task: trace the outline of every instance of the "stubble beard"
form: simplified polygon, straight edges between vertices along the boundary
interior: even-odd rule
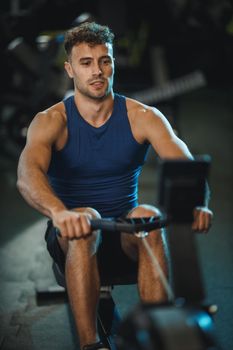
[[[81,94],[89,99],[93,100],[100,101],[104,100],[110,94],[112,90],[112,79],[111,81],[104,90],[103,92],[98,95],[98,92],[97,94],[93,93],[87,88],[79,86],[76,82],[75,86],[76,90]]]

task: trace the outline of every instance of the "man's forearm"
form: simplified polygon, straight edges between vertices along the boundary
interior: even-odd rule
[[[208,207],[210,199],[211,191],[210,193],[210,188],[208,183],[206,180],[205,185],[205,200],[204,202],[206,207]]]
[[[47,177],[42,171],[38,170],[34,170],[24,174],[20,174],[17,182],[17,186],[20,192],[29,205],[48,217],[52,218],[54,212],[65,209],[65,206],[55,194],[52,189],[48,181]]]

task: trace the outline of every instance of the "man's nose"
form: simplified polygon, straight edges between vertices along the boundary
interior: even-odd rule
[[[97,62],[93,64],[93,75],[98,75],[102,74],[102,70],[100,64]]]

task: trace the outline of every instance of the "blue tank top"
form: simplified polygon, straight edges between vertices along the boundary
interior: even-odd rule
[[[49,181],[53,189],[59,198],[63,201],[67,208],[84,207],[93,207],[104,217],[117,217],[129,210],[137,205],[138,193],[138,178],[146,158],[148,152],[149,144],[139,144],[133,137],[127,113],[125,96],[114,94],[114,105],[112,114],[105,124],[97,128],[85,121],[79,113],[74,101],[74,96],[70,96],[64,101],[67,117],[68,139],[66,144],[62,150],[58,151],[53,150],[51,161],[48,172]]]

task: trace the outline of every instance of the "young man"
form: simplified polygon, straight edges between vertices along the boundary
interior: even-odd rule
[[[128,216],[133,217],[157,215],[159,212],[155,207],[147,205],[137,205],[137,188],[138,178],[150,144],[161,158],[193,158],[187,146],[176,136],[166,118],[156,109],[113,92],[114,63],[113,52],[113,34],[109,28],[95,23],[85,23],[68,31],[65,38],[65,47],[67,54],[66,71],[74,83],[74,95],[36,115],[29,128],[26,145],[20,158],[18,170],[18,188],[28,203],[52,220],[46,235],[49,252],[64,272],[69,298],[76,323],[81,349],[102,349],[96,329],[96,312],[100,287],[100,278],[96,255],[98,249],[101,245],[100,232],[91,232],[90,223],[91,218]],[[155,278],[149,258],[139,240],[135,237],[123,233],[114,241],[114,251],[119,246],[125,256],[134,261],[138,261],[138,284],[140,296],[143,301],[159,302],[166,300],[166,293],[159,279]],[[158,259],[166,275],[167,269],[161,233],[158,229],[146,238]],[[208,208],[198,208],[194,214],[193,230],[208,231],[213,213]],[[60,230],[61,235],[57,237],[55,227]]]

